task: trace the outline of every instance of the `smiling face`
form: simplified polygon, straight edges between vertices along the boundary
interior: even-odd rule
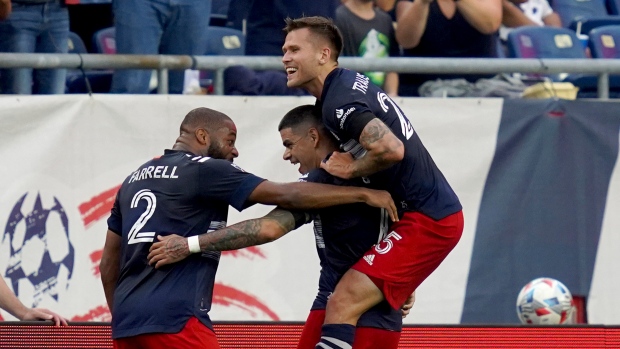
[[[320,158],[317,163],[316,140],[304,127],[305,132],[295,132],[293,128],[287,127],[280,130],[281,139],[285,148],[283,159],[294,165],[298,164],[300,165],[298,170],[300,174],[306,174],[310,171],[318,167],[320,163]]]
[[[316,80],[325,64],[329,59],[330,48],[325,44],[325,40],[313,35],[308,28],[303,28],[291,31],[287,34],[283,48],[283,56],[282,60],[287,74],[287,86],[290,88],[295,87],[299,87],[308,89]]]

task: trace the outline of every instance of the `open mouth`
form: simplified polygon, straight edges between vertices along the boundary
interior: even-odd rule
[[[286,68],[287,76],[291,77],[290,76],[297,72],[297,68],[289,67]]]

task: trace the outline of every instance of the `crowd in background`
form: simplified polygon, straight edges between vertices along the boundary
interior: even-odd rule
[[[205,33],[209,25],[219,25],[239,29],[245,36],[245,55],[280,56],[284,35],[282,30],[285,17],[318,16],[333,18],[342,32],[345,46],[343,56],[374,57],[505,57],[503,43],[511,28],[523,26],[562,26],[561,20],[546,0],[245,0],[179,0],[174,2],[155,0],[125,0],[121,1],[81,0],[0,0],[0,52],[68,53],[70,31],[79,31],[79,26],[89,22],[92,28],[81,33],[86,44],[93,32],[92,23],[115,27],[115,49],[118,54],[162,54],[201,55],[206,52],[207,40]],[[66,92],[66,69],[0,69],[0,94],[57,94]],[[245,67],[230,67],[225,73],[225,93],[233,95],[303,95],[304,91],[286,88],[286,71],[254,71]],[[393,72],[364,72],[368,77],[392,96],[419,96],[422,85],[427,81],[463,79],[472,82],[491,76],[479,75],[398,74]],[[152,91],[152,72],[148,70],[117,70],[111,79],[109,92],[146,94]],[[170,71],[169,93],[183,93],[184,71]],[[96,12],[86,10],[98,5]],[[84,4],[89,1],[100,4]]]

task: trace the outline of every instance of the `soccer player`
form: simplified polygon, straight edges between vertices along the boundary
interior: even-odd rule
[[[241,211],[255,203],[274,204],[289,208],[313,209],[340,204],[362,202],[388,209],[391,218],[395,219],[396,210],[390,196],[386,192],[360,188],[347,188],[310,183],[273,183],[246,172],[231,162],[238,154],[235,144],[237,131],[234,122],[225,114],[206,108],[198,108],[189,112],[180,125],[180,134],[173,147],[158,158],[148,161],[127,177],[119,190],[108,221],[108,229],[100,269],[107,302],[112,314],[112,334],[115,348],[219,348],[208,313],[210,309],[215,275],[220,256],[220,252],[208,252],[194,255],[180,263],[157,270],[148,265],[147,255],[156,235],[174,232],[189,238],[189,251],[200,251],[197,234],[225,227],[229,204]],[[280,210],[275,213],[276,219],[286,218],[298,226],[309,220],[307,214]]]
[[[363,177],[374,187],[388,190],[398,204],[401,218],[391,226],[389,234],[342,276],[328,302],[321,341],[316,348],[349,348],[354,338],[355,326],[361,314],[385,299],[394,309],[399,309],[408,297],[439,265],[459,241],[463,228],[462,207],[456,195],[430,156],[404,113],[385,92],[373,84],[364,75],[338,67],[338,57],[342,49],[342,36],[331,20],[321,17],[304,17],[286,20],[282,62],[287,73],[289,87],[301,87],[317,98],[317,106],[321,108],[323,122],[338,140],[344,153],[335,152],[320,166],[332,175],[345,179]]]
[[[306,322],[297,349],[312,349],[320,338],[327,300],[339,279],[364,253],[387,233],[388,218],[383,210],[362,204],[350,204],[328,207],[313,212],[315,239],[321,266],[319,290]],[[342,186],[367,186],[362,179],[344,180],[332,176],[320,168],[321,161],[338,148],[336,141],[322,124],[319,110],[310,104],[292,109],[284,116],[279,125],[279,130],[285,149],[283,159],[298,165],[303,181],[324,183]],[[384,301],[363,314],[359,321],[353,349],[397,349],[402,327],[402,318],[406,315],[413,304],[413,296],[401,312],[393,309]],[[265,218],[242,222],[222,230],[199,236],[202,252],[242,248],[275,240],[287,233],[295,226],[291,216],[291,222],[272,225],[268,214]],[[176,235],[160,238],[161,242],[153,244],[149,258],[149,263],[160,267],[190,255],[187,239]],[[180,254],[173,253],[176,246],[181,246]]]

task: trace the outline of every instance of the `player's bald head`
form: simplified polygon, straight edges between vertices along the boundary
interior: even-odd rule
[[[209,108],[204,107],[200,107],[190,111],[185,117],[181,125],[181,132],[185,131],[190,132],[202,127],[210,133],[224,127],[229,127],[230,123],[233,123],[232,119],[225,114]]]

